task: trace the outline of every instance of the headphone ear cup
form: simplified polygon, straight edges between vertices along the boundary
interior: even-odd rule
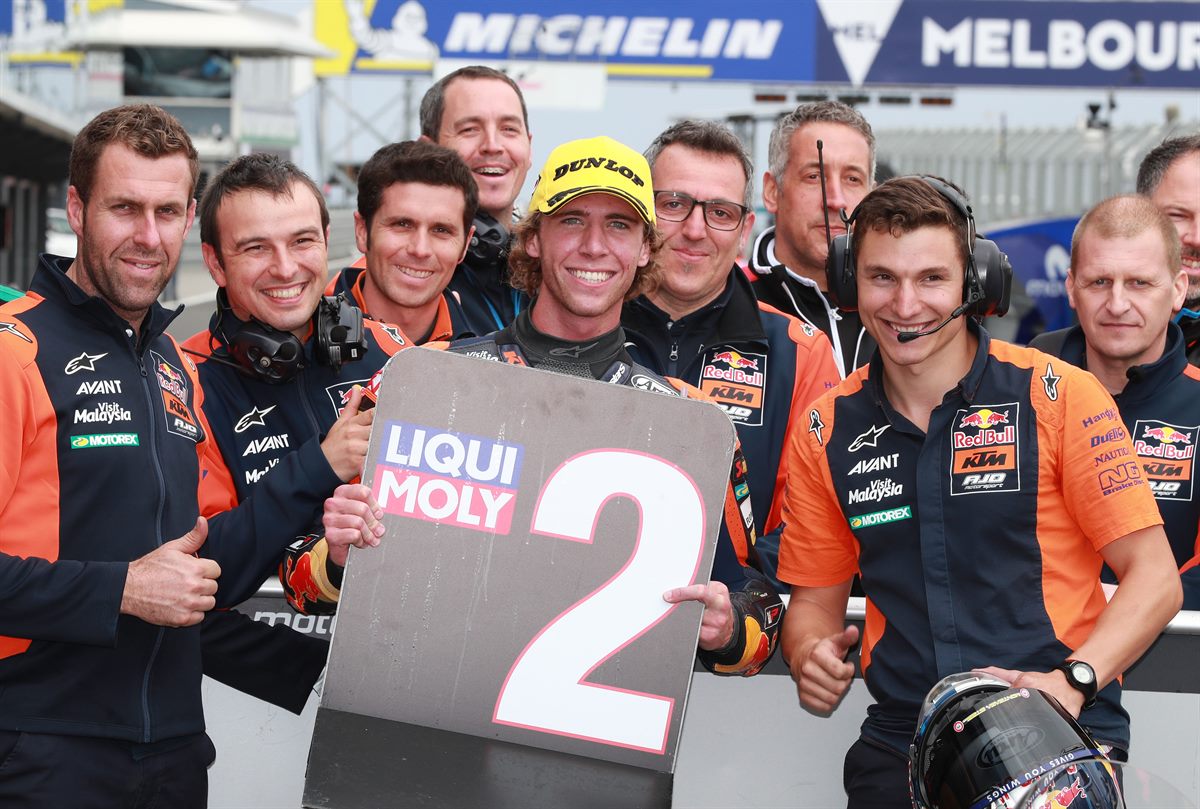
[[[292,333],[278,331],[254,322],[240,323],[238,328],[227,340],[228,350],[238,364],[261,380],[274,384],[286,382],[304,367],[303,345]]]
[[[829,249],[826,264],[826,279],[829,299],[840,309],[848,312],[857,311],[856,269],[854,265],[852,238],[850,232],[834,236]]]
[[[978,288],[981,293],[980,299],[966,311],[971,315],[1000,317],[1007,313],[1010,304],[1013,270],[1008,258],[994,241],[976,237],[973,248],[973,261],[976,272]]]

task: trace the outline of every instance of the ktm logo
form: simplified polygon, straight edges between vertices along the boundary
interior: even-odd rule
[[[971,412],[963,417],[958,427],[963,428],[970,426],[982,429],[987,429],[999,424],[1007,424],[1009,420],[1009,416],[1008,412],[995,411],[986,408]]]
[[[962,469],[974,469],[1005,466],[1008,464],[1008,451],[982,451],[964,458],[961,465]]]
[[[753,403],[756,398],[753,392],[742,389],[735,386],[728,386],[726,387],[716,387],[711,390],[711,395],[715,398],[731,401],[737,401],[749,403]]]

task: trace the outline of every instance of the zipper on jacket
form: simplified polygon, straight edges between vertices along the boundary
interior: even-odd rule
[[[131,340],[129,347],[143,379],[143,390],[145,394],[147,407],[147,434],[149,441],[152,464],[158,482],[159,492],[155,527],[157,548],[163,544],[163,528],[162,524],[165,507],[166,491],[165,479],[157,446],[158,442],[153,393],[151,389],[151,380],[145,366],[144,357],[138,355],[136,347],[137,336],[130,328],[125,335]],[[152,742],[150,707],[148,693],[152,670],[166,630],[160,626],[143,675],[141,699],[143,720],[142,742]]]

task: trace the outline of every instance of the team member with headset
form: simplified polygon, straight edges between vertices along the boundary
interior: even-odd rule
[[[847,753],[844,780],[851,807],[908,807],[907,753],[923,698],[934,684],[949,674],[980,668],[1020,687],[1037,688],[1052,695],[1119,759],[1127,754],[1130,730],[1116,677],[1138,658],[1180,606],[1179,579],[1152,495],[1135,462],[1111,398],[1095,378],[1051,356],[992,340],[973,318],[1005,311],[1012,270],[994,243],[976,237],[970,208],[957,190],[937,178],[905,177],[886,182],[867,195],[850,217],[853,232],[836,238],[829,260],[829,288],[843,309],[856,309],[878,345],[874,358],[808,409],[805,431],[793,445],[778,576],[794,586],[783,634],[784,652],[803,706],[821,713],[836,708],[855,672],[843,659],[859,633],[842,622],[852,577],[860,571],[868,605],[861,658],[864,678],[874,699],[859,739]],[[1107,605],[1098,578],[1106,561],[1122,584]],[[1115,452],[1116,460],[1092,463],[1101,452]]]
[[[260,492],[263,479],[278,477],[287,457],[298,452],[309,470],[323,467],[310,448],[326,434],[354,424],[357,451],[333,458],[325,466],[331,496],[339,481],[349,482],[360,474],[373,412],[358,413],[359,387],[407,342],[393,329],[367,319],[343,298],[324,297],[329,215],[314,182],[292,164],[273,155],[253,154],[234,160],[209,182],[199,208],[203,258],[218,288],[217,307],[208,329],[190,337],[183,347],[196,362],[206,394],[203,408],[226,468],[208,485],[213,494],[200,503],[204,514],[225,509]],[[323,668],[329,644],[281,625],[267,627],[236,611],[212,615],[203,626],[205,673],[226,684],[299,713]],[[347,546],[340,540],[363,541],[339,532],[340,508],[351,504],[333,497],[324,514],[305,505],[301,519],[310,533],[296,539],[291,555],[320,544],[318,577],[325,574],[324,558],[344,556]],[[382,527],[361,501],[354,513],[367,518],[380,535]]]

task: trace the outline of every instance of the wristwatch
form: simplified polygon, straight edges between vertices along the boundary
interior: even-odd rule
[[[1098,687],[1096,675],[1092,666],[1084,661],[1067,659],[1056,668],[1064,672],[1068,684],[1083,694],[1085,699],[1082,707],[1086,709],[1092,707],[1095,703],[1098,691]]]

